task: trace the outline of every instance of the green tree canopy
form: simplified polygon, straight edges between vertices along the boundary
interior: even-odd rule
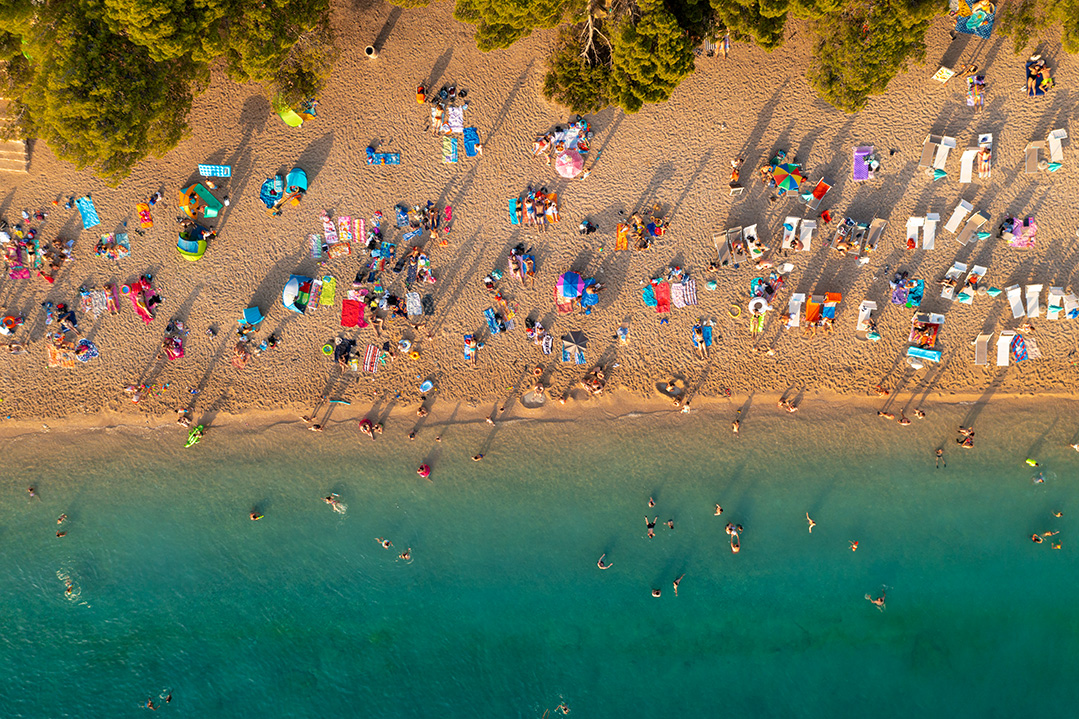
[[[456,0],[453,16],[458,20],[476,25],[475,40],[478,48],[484,51],[507,47],[518,40],[531,34],[533,29],[554,27],[561,23],[566,15],[575,7],[579,9],[581,3],[571,0]]]
[[[641,16],[637,21],[628,16],[622,23],[613,39],[611,79],[610,93],[612,102],[628,112],[638,112],[645,103],[661,102],[668,99],[681,80],[693,70],[693,45],[672,14],[660,0],[650,0],[641,6]]]
[[[545,97],[567,107],[572,111],[579,114],[595,112],[609,105],[610,67],[610,49],[602,38],[597,41],[593,39],[592,51],[582,51],[580,47],[580,34],[588,30],[580,28],[567,28],[562,31],[559,48],[548,58],[548,71],[545,76],[543,90]]]
[[[711,0],[711,5],[716,17],[717,24],[727,29],[734,39],[745,40],[750,39],[766,50],[772,50],[782,44],[788,7],[787,0]]]

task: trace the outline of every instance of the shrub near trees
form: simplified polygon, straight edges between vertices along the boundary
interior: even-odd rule
[[[161,155],[174,147],[187,132],[187,117],[195,94],[208,85],[210,64],[224,56],[230,76],[238,82],[260,82],[277,107],[295,105],[320,91],[336,56],[328,15],[329,0],[63,0],[43,4],[26,0],[0,0],[0,77],[4,91],[16,100],[19,128],[26,136],[43,138],[60,158],[93,170],[113,185],[120,182],[137,162],[151,154]]]

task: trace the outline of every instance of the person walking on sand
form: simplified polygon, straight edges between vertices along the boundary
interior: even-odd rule
[[[647,528],[648,538],[654,538],[655,535],[654,530],[656,523],[658,519],[658,516],[651,520],[645,515],[646,524]]]
[[[740,425],[740,421],[736,419],[732,422],[732,429],[733,433],[737,435],[739,432]]]
[[[605,553],[601,555],[601,556],[597,562],[598,569],[605,570],[611,568],[612,564],[604,562]]]
[[[947,467],[946,461],[943,455],[943,449],[938,447],[935,451],[935,468],[939,469],[943,461],[943,467]]]
[[[808,524],[808,530],[811,535],[813,529],[816,525],[816,523],[810,516],[806,511],[806,517]]]
[[[678,587],[685,575],[684,573],[673,581],[673,585],[674,593],[677,598],[678,595]]]

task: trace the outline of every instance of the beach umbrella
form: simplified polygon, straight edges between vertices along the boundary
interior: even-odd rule
[[[579,353],[583,354],[587,346],[587,338],[582,331],[572,331],[563,337],[564,347],[575,350]]]
[[[798,165],[790,163],[783,163],[775,166],[772,171],[772,176],[776,184],[776,188],[785,191],[797,191],[801,183],[805,181],[805,177],[800,174]]]
[[[571,272],[566,272],[559,276],[556,283],[556,289],[558,296],[564,299],[575,299],[581,296],[584,290],[585,285],[584,280],[579,274]]]
[[[555,168],[559,175],[569,179],[573,179],[583,171],[584,160],[580,153],[576,150],[571,149],[559,154],[555,163]]]
[[[1047,167],[1049,172],[1054,172],[1058,170],[1062,167],[1062,163],[1058,162],[1050,162]]]
[[[933,180],[934,181],[941,179],[947,176],[947,172],[941,169],[934,169]]]

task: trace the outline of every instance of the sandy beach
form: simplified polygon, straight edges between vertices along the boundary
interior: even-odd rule
[[[343,52],[313,120],[297,130],[283,125],[256,86],[236,86],[219,71],[192,111],[190,137],[163,158],[144,161],[118,189],[55,159],[44,143],[33,144],[29,174],[0,176],[0,214],[14,223],[22,210],[49,212],[40,237],[76,239],[74,254],[52,286],[39,279],[0,279],[0,305],[27,318],[14,340],[31,342],[29,354],[0,356],[0,430],[16,435],[46,422],[102,425],[172,422],[178,408],[192,406],[195,419],[225,421],[228,415],[294,417],[324,396],[344,398],[335,420],[419,401],[421,380],[432,377],[438,388],[436,413],[482,416],[511,402],[515,412],[579,413],[584,402],[554,402],[598,361],[613,367],[607,405],[671,406],[656,388],[679,376],[697,397],[740,405],[746,396],[824,401],[866,396],[879,383],[901,404],[1013,395],[1064,396],[1074,391],[1075,320],[1051,321],[1033,318],[1040,357],[1006,367],[974,367],[972,342],[979,333],[1016,329],[1007,299],[977,295],[969,306],[942,299],[937,282],[954,261],[987,266],[986,286],[1041,284],[1071,290],[1079,248],[1079,181],[1075,148],[1066,140],[1064,166],[1055,173],[1023,174],[1024,147],[1059,127],[1075,135],[1076,95],[1069,87],[1079,64],[1056,46],[1037,49],[1053,64],[1057,87],[1043,98],[1029,98],[1022,90],[1024,56],[1014,56],[1008,38],[950,40],[947,17],[929,31],[926,62],[902,74],[858,115],[845,115],[815,97],[804,77],[813,39],[793,23],[789,42],[771,54],[739,42],[728,59],[704,57],[670,100],[630,116],[609,109],[589,118],[595,133],[589,178],[567,181],[531,155],[532,139],[568,117],[542,98],[543,61],[555,33],[539,32],[507,49],[484,54],[474,47],[471,27],[452,20],[450,3],[406,11],[383,3],[338,6],[333,18]],[[375,331],[340,328],[341,298],[368,257],[356,245],[352,256],[316,264],[306,238],[321,230],[320,214],[368,218],[380,210],[391,228],[395,203],[452,205],[454,219],[447,246],[426,245],[438,283],[429,286],[436,310],[419,334],[402,320],[390,321],[380,342],[415,339],[420,358],[398,357],[375,374],[342,372],[319,349],[338,335],[375,343]],[[837,218],[886,219],[889,227],[866,265],[826,248],[836,222],[823,228],[810,251],[778,256],[784,216],[809,216],[790,195],[772,203],[754,171],[780,148],[796,156],[813,182],[823,176],[834,185],[821,207]],[[164,300],[152,325],[142,324],[126,300],[118,316],[79,315],[80,331],[97,345],[101,357],[72,369],[47,368],[43,301],[78,306],[79,288],[131,281],[148,271]],[[750,263],[709,273],[714,233],[754,223],[777,264],[795,265],[758,338],[750,334],[745,307],[752,279],[767,274]],[[992,230],[1005,214],[1037,217],[1037,246],[1016,250],[994,237],[962,247],[942,227],[934,250],[906,250],[906,218],[936,211],[945,220],[962,197],[989,215]],[[234,173],[217,194],[231,198],[204,258],[188,263],[176,253],[176,190],[195,178],[198,162],[230,164]],[[480,329],[492,298],[481,280],[520,242],[535,249],[538,275],[533,289],[505,277],[498,286],[517,313],[517,329],[486,339],[474,370],[462,358],[462,335]],[[417,84],[435,89],[450,81],[469,91],[466,124],[479,128],[483,155],[443,165],[440,138],[427,130],[429,107],[415,102]],[[945,313],[941,363],[914,372],[903,361],[913,310],[889,303],[888,279],[899,269],[927,282],[921,311]],[[789,293],[843,293],[833,332],[809,337],[781,327]],[[640,299],[646,281],[673,264],[687,269],[698,283],[699,305],[673,310],[666,322]],[[562,221],[546,232],[509,224],[506,206],[530,185],[559,192]],[[673,223],[647,252],[614,252],[615,224],[658,203]],[[570,268],[607,285],[594,314],[555,315],[554,279]],[[267,316],[259,337],[275,331],[283,342],[239,370],[229,364],[240,312],[253,304]],[[281,305],[281,292],[290,274],[337,277],[336,303],[299,316]],[[525,316],[540,320],[556,337],[580,329],[589,339],[585,366],[563,365],[527,340],[521,327]],[[302,204],[270,218],[257,196],[263,179],[296,166],[306,169],[311,184]],[[989,81],[985,109],[968,108],[962,76],[942,85],[931,78],[944,59],[977,63]],[[995,136],[993,178],[959,185],[959,153],[986,131]],[[958,137],[944,180],[934,182],[917,168],[924,137],[931,133]],[[168,319],[181,319],[189,329],[185,358],[172,362],[156,359]],[[524,410],[518,401],[537,362],[544,364],[549,401],[543,410]],[[851,149],[873,144],[884,164],[870,182],[851,181]],[[93,255],[99,234],[126,230],[131,236],[131,257],[117,261]],[[863,298],[878,302],[879,343],[855,339],[856,308]],[[82,232],[78,212],[62,209],[65,198],[91,193],[102,225]],[[694,356],[690,328],[702,318],[712,318],[717,338],[707,361]],[[137,237],[134,205],[161,190],[154,228]],[[728,197],[730,159],[745,156],[744,195]],[[401,166],[368,166],[364,150],[370,145],[402,155]],[[136,405],[122,390],[137,383],[152,386]],[[584,218],[599,224],[599,232],[583,237],[576,229]],[[378,60],[367,60],[362,48],[373,41],[380,49]],[[401,291],[402,277],[386,273],[387,290]],[[629,343],[619,344],[614,333],[629,325]]]

